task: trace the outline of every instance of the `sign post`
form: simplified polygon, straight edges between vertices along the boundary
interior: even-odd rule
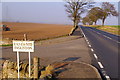
[[[19,52],[17,50],[17,60],[18,72],[18,79],[19,77]]]
[[[31,74],[31,60],[30,51],[29,53],[29,78]]]
[[[13,51],[16,52],[17,52],[17,59],[18,73],[18,78],[20,78],[19,73],[20,75],[19,70],[19,60],[20,62],[19,57],[19,52],[28,52],[29,54],[29,76],[30,78],[31,70],[31,59],[30,52],[34,52],[34,41],[17,41],[13,40]]]

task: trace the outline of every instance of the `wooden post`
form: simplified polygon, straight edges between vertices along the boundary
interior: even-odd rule
[[[39,62],[39,58],[38,57],[34,57],[33,61],[34,69],[34,78],[38,79],[38,70]]]
[[[24,39],[26,42],[27,38],[27,34],[24,34]]]

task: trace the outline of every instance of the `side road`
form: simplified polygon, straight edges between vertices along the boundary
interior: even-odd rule
[[[77,78],[81,78],[81,77],[78,77],[79,75],[80,76],[81,73],[83,78],[100,78],[98,71],[93,67],[90,66],[92,59],[90,54],[90,50],[87,45],[85,41],[82,37],[80,33],[80,29],[78,28],[73,35],[73,36],[68,37],[64,37],[51,40],[43,41],[39,43],[35,46],[35,52],[33,53],[31,53],[31,58],[36,57],[34,56],[40,57],[40,65],[46,65],[58,62],[65,62],[67,61],[72,62],[79,63],[82,68],[82,70],[80,71],[82,72],[76,71],[80,69],[81,69],[81,68],[75,66],[71,66],[71,67],[76,69],[73,69],[73,72],[77,73]],[[6,47],[8,48],[2,48],[2,52],[3,56],[2,54],[3,59],[9,59],[13,61],[16,61],[16,53],[14,53],[12,52],[12,48],[10,47]],[[24,62],[24,61],[28,61],[28,54],[24,53],[21,53],[20,56],[20,60]],[[71,76],[67,73],[69,75],[65,75],[68,77],[68,76],[70,77]],[[69,73],[72,71],[68,71]],[[91,74],[93,74],[92,77],[91,76]],[[74,76],[71,78],[75,78]],[[67,77],[62,77],[65,78]],[[63,72],[62,74],[64,74]]]

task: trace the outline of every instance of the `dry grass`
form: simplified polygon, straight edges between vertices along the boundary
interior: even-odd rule
[[[56,37],[65,35],[69,34],[70,30],[71,30],[72,26],[68,25],[64,25],[50,24],[45,24],[31,23],[21,23],[7,22],[3,22],[3,24],[8,25],[6,26],[10,27],[11,31],[3,31],[2,34],[4,40],[4,38],[15,39],[23,39],[23,35],[26,34],[27,34],[28,39],[31,40],[39,40],[43,39]]]
[[[108,32],[113,34],[120,35],[119,32],[119,28],[110,26],[105,26],[103,27],[99,27],[98,29]]]
[[[94,27],[100,30],[108,32],[112,34],[119,35],[120,35],[120,28],[118,27],[111,26],[107,26],[95,25],[83,25],[85,26]]]

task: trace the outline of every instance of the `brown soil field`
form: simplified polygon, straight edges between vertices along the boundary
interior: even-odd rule
[[[2,37],[3,39],[7,38],[12,39],[19,39],[17,40],[21,39],[20,40],[24,38],[24,36],[23,38],[24,34],[27,34],[27,39],[30,40],[38,40],[50,38],[61,36],[63,36],[69,34],[69,33],[71,30],[72,26],[70,25],[65,25],[51,24],[46,24],[32,23],[22,23],[8,22],[5,22],[1,23],[7,25],[10,29],[10,31],[2,31]]]

